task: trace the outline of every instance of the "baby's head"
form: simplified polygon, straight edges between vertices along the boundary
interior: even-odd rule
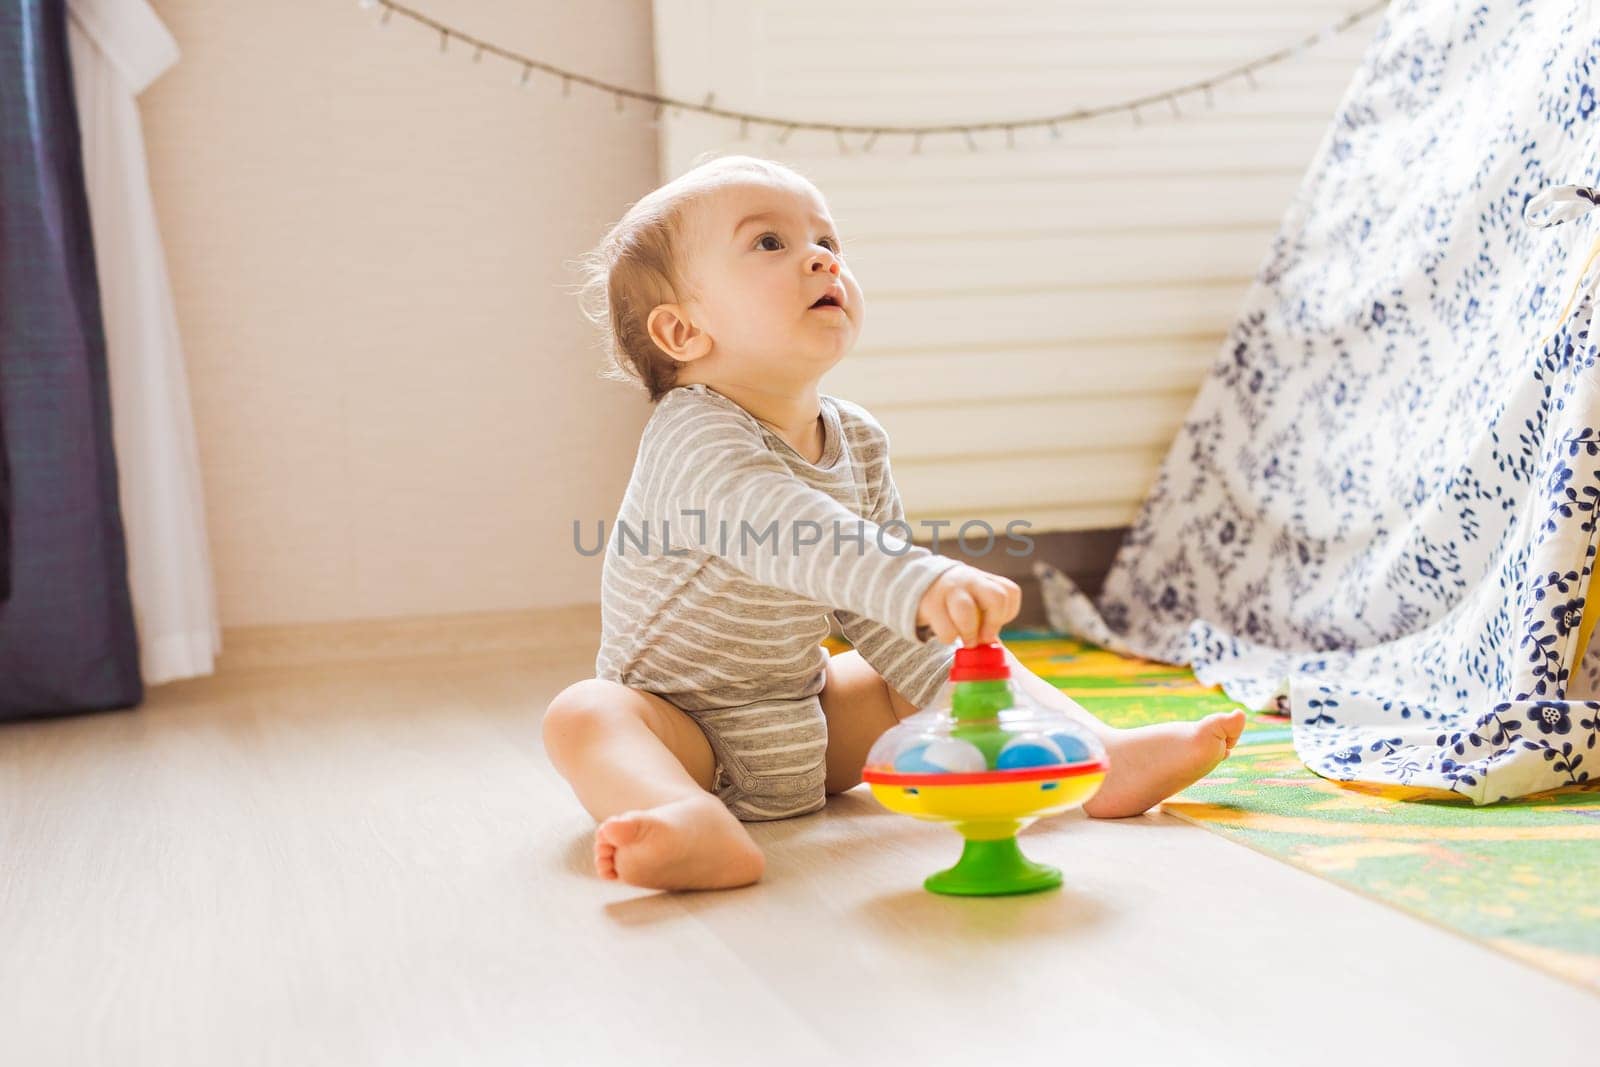
[[[786,391],[812,385],[846,354],[859,332],[864,310],[862,293],[847,265],[825,201],[810,181],[780,163],[733,155],[705,162],[635,203],[586,260],[585,309],[605,333],[616,376],[643,382],[653,402],[675,386],[694,383]]]

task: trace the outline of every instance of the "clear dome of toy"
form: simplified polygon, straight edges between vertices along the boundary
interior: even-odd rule
[[[936,705],[907,718],[881,736],[868,755],[863,777],[880,803],[896,812],[952,825],[968,842],[960,863],[924,882],[931,891],[964,895],[993,895],[1050,889],[1062,883],[1059,870],[1029,861],[1016,846],[1015,833],[1038,818],[1078,808],[1098,790],[1108,768],[1105,750],[1096,737],[1059,710],[1037,704],[1011,684],[1005,650],[997,643],[958,649],[949,681]]]

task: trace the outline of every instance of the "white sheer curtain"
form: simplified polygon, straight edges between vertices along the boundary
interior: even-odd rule
[[[136,96],[179,58],[175,41],[145,0],[69,0],[69,37],[109,363],[113,423],[132,597],[141,648],[141,670],[146,685],[211,673],[221,639],[189,395],[170,286],[150,192]]]

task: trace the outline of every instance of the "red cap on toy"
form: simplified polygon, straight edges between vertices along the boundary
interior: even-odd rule
[[[991,642],[986,644],[957,648],[949,678],[954,682],[1008,679],[1010,675],[1003,646],[997,642]]]

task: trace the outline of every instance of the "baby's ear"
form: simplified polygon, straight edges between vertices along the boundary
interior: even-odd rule
[[[678,304],[662,304],[653,309],[647,321],[647,330],[653,342],[664,352],[678,362],[690,362],[707,354],[711,347],[711,338],[703,329],[695,325],[684,307]]]

